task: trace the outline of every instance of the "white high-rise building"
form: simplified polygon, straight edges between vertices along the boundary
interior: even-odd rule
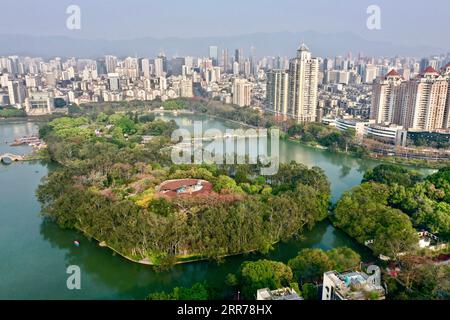
[[[139,75],[139,63],[137,58],[129,57],[127,57],[124,61],[125,75],[132,78],[137,78]]]
[[[191,98],[194,96],[193,91],[193,82],[191,77],[186,77],[182,79],[180,85],[181,90],[180,95],[182,97]]]
[[[376,78],[378,73],[378,69],[376,66],[372,65],[367,65],[364,72],[364,77],[363,82],[371,85]]]
[[[109,90],[114,91],[119,91],[120,89],[120,79],[119,74],[115,73],[110,73],[109,72],[108,77]]]
[[[411,81],[406,82],[403,94],[402,105],[403,112],[402,117],[402,124],[405,128],[410,129],[432,131],[438,129],[445,129],[448,125],[445,121],[446,110],[447,106],[447,99],[449,87],[449,81],[447,77],[438,73],[434,68],[428,67],[418,78]]]
[[[17,56],[9,56],[6,62],[6,68],[9,74],[17,74],[18,72],[19,57]]]
[[[450,62],[448,62],[446,66],[444,68],[443,75],[447,77],[448,81],[447,104],[446,107],[444,114],[444,123],[446,128],[450,128]],[[450,59],[450,55],[449,53],[449,57]]]
[[[252,87],[251,83],[244,79],[235,79],[233,85],[233,104],[235,104],[241,107],[248,106],[252,105],[251,104],[251,93]]]
[[[9,100],[11,105],[21,105],[25,102],[26,94],[26,90],[25,86],[22,81],[9,81],[8,84],[8,90]]]
[[[37,88],[42,86],[42,84],[41,77],[38,75],[26,75],[25,78],[26,87],[29,88]]]
[[[391,70],[382,80],[378,80],[373,86],[372,105],[370,116],[376,123],[382,123],[386,122],[393,123],[398,123],[401,113],[398,101],[401,93],[400,86],[403,82],[403,80],[395,70]]]
[[[288,101],[288,88],[289,84],[288,77],[288,72],[285,70],[276,69],[278,70],[272,70],[267,73],[267,109],[273,112],[278,115],[287,115]]]
[[[251,64],[250,60],[246,60],[244,63],[244,73],[246,77],[250,76],[251,74]]]
[[[223,49],[222,52],[222,68],[224,73],[227,73],[229,70],[229,66],[228,68],[229,62],[228,49]]]
[[[105,61],[106,69],[107,73],[114,73],[116,72],[117,62],[117,57],[110,55],[106,55],[105,57]]]
[[[371,118],[378,123],[382,123],[387,122],[400,125],[407,129],[415,130],[432,131],[450,128],[450,63],[439,73],[433,67],[429,66],[417,77],[408,81],[401,79],[398,73],[394,71],[389,72],[384,80],[378,81],[373,86],[372,106],[371,111]]]
[[[207,83],[216,82],[220,81],[221,75],[221,68],[219,67],[212,67],[214,68],[209,68],[209,69],[205,71],[205,79]]]
[[[159,77],[159,90],[161,91],[161,95],[162,94],[167,90],[168,86],[166,77]]]
[[[142,73],[145,79],[150,79],[151,73],[151,64],[149,59],[145,58],[143,59],[142,60]]]
[[[155,76],[160,77],[164,75],[164,62],[162,58],[155,58],[154,62],[155,68]]]
[[[11,75],[7,74],[9,73],[5,73],[1,75],[0,76],[0,86],[3,87],[8,87],[8,82],[12,79]]]
[[[235,61],[233,64],[233,73],[234,75],[238,75],[240,71],[240,69],[239,62]]]
[[[289,116],[295,119],[299,122],[312,122],[316,121],[318,86],[319,62],[317,58],[312,58],[311,53],[306,45],[302,44],[297,51],[297,57],[290,60],[289,67],[289,85],[288,108],[287,112]]]

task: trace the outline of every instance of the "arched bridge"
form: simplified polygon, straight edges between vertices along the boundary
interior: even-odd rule
[[[0,154],[0,162],[8,163],[10,162],[21,161],[25,159],[24,156],[12,154],[10,153]]]

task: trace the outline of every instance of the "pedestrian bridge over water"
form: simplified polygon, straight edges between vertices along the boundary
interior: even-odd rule
[[[17,161],[21,161],[25,159],[25,157],[20,155],[17,155],[9,153],[5,153],[0,155],[0,162],[7,163],[9,163]]]

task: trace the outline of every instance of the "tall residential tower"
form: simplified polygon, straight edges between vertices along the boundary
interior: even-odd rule
[[[400,99],[401,85],[404,81],[395,70],[391,70],[383,79],[375,82],[373,86],[372,105],[372,111],[369,117],[379,123],[389,122],[392,123],[399,123],[401,116],[401,112],[398,99]]]
[[[425,68],[422,73],[415,78],[407,81],[403,80],[395,70],[390,71],[384,79],[376,82],[373,86],[373,90],[371,116],[377,123],[387,122],[401,125],[406,129],[432,131],[450,128],[450,63],[440,72],[436,71],[432,66]]]
[[[312,122],[316,121],[318,86],[319,62],[317,58],[312,58],[311,53],[306,45],[302,44],[297,51],[297,57],[290,60],[289,67],[289,79],[287,115],[302,123],[307,122]]]
[[[287,115],[288,99],[288,88],[289,84],[288,77],[288,73],[286,70],[278,69],[268,71],[267,76],[267,108],[271,111],[278,115]]]

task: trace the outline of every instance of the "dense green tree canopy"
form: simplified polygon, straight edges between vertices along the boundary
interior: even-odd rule
[[[0,117],[8,118],[19,117],[26,117],[27,115],[25,111],[26,110],[21,109],[13,108],[15,107],[4,108],[0,107]]]
[[[344,247],[340,247],[327,251],[320,249],[315,249],[309,248],[301,250],[298,255],[289,261],[288,264],[292,269],[297,280],[312,280],[321,279],[324,272],[335,270],[339,272],[358,267],[360,262],[360,256],[350,248]]]
[[[353,250],[347,247],[339,247],[330,250],[326,252],[329,258],[333,264],[333,269],[339,272],[345,271],[356,267],[360,264],[361,260],[360,255]]]
[[[48,145],[49,158],[61,165],[43,181],[37,192],[44,215],[54,220],[63,227],[78,229],[87,235],[105,243],[123,255],[136,260],[147,259],[153,263],[165,265],[180,261],[202,258],[220,259],[227,255],[252,251],[268,252],[277,241],[300,235],[302,231],[327,216],[330,194],[329,183],[322,170],[294,163],[282,165],[279,174],[269,178],[259,176],[260,168],[256,165],[229,166],[205,165],[173,165],[170,160],[170,132],[177,127],[175,123],[158,120],[139,122],[139,116],[132,112],[112,113],[105,111],[71,118],[67,117],[57,119],[42,127],[41,132]],[[182,178],[205,179],[213,184],[214,192],[204,196],[165,198],[158,195],[157,188],[164,180]],[[147,144],[139,143],[141,135],[155,135]]]
[[[247,261],[242,264],[239,274],[239,280],[241,285],[243,296],[247,299],[253,300],[255,297],[258,289],[267,288],[273,290],[288,286],[293,279],[293,275],[291,269],[281,262],[266,260],[259,260],[254,262]]]
[[[371,182],[362,184],[345,193],[339,201],[334,211],[334,221],[335,225],[342,229],[359,242],[364,244],[368,241],[373,241],[372,249],[378,254],[383,254],[391,257],[406,250],[412,249],[417,240],[416,233],[408,216],[399,210],[388,206],[389,186]]]
[[[309,249],[304,249],[294,258],[290,260],[288,264],[294,272],[296,279],[306,279],[311,280],[321,278],[324,272],[329,271],[333,269],[333,264],[330,260],[328,256],[323,250],[319,249],[311,249],[307,248]]]
[[[425,178],[415,172],[393,165],[379,165],[365,174],[363,183],[343,195],[336,207],[334,213],[334,223],[362,243],[369,240],[373,240],[372,249],[377,253],[381,253],[390,256],[413,249],[417,247],[417,238],[414,234],[417,229],[425,229],[437,234],[443,240],[448,239],[450,232],[450,168],[444,168]]]
[[[172,291],[168,293],[164,292],[159,292],[150,294],[147,296],[147,300],[208,300],[211,298],[206,284],[202,283],[195,283],[192,287],[186,288],[188,287],[175,287]]]
[[[367,171],[364,175],[363,182],[371,181],[391,185],[396,184],[401,185],[407,187],[411,186],[422,179],[421,175],[417,173],[396,165],[386,164],[382,164],[377,166],[371,170]]]
[[[350,129],[345,131],[340,131],[334,127],[329,126],[321,123],[307,123],[305,124],[294,124],[287,130],[288,136],[297,138],[304,143],[313,144],[319,144],[328,148],[332,151],[357,151],[358,149],[356,138],[356,133],[354,129]]]

